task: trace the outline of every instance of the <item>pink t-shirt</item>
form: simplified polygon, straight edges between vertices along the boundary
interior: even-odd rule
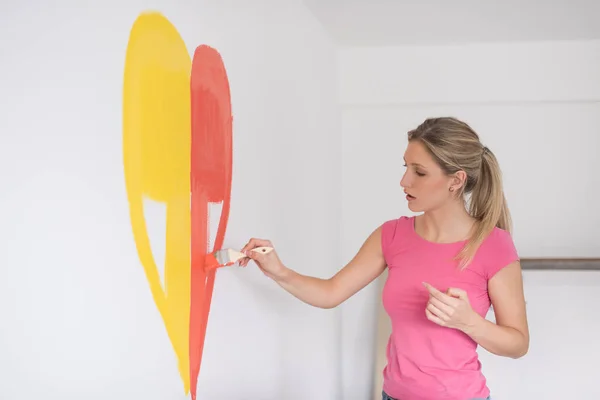
[[[444,244],[431,242],[418,235],[414,228],[414,217],[402,217],[385,222],[382,227],[382,249],[388,268],[388,277],[383,290],[383,305],[391,320],[392,330],[387,347],[387,364],[383,372],[384,380],[383,389],[389,396],[403,400],[464,400],[488,397],[490,393],[476,351],[477,343],[459,330],[439,326],[426,318],[425,309],[430,295],[421,282],[426,281],[444,293],[450,286],[466,290],[473,309],[480,315],[485,317],[491,304],[487,289],[488,280],[499,270],[519,258],[511,237],[506,231],[496,228],[483,242],[471,264],[461,271],[453,259],[467,241]]]

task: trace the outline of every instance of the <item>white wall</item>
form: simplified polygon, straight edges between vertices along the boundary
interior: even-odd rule
[[[470,122],[501,159],[516,227],[515,239],[522,256],[598,256],[600,249],[593,225],[597,222],[598,177],[590,156],[599,146],[600,111],[599,42],[538,43],[513,45],[342,49],[336,61],[334,44],[299,1],[198,1],[189,3],[143,0],[97,4],[66,1],[4,4],[0,14],[0,114],[0,265],[4,284],[0,293],[0,375],[0,398],[20,400],[43,398],[185,399],[173,351],[147,285],[133,242],[123,177],[121,116],[124,57],[129,31],[138,13],[148,9],[160,10],[176,25],[191,54],[200,43],[216,47],[223,57],[231,85],[234,120],[234,169],[231,212],[225,246],[241,247],[250,235],[272,238],[285,262],[302,273],[327,277],[352,257],[368,233],[383,220],[407,213],[399,188],[406,131],[430,115],[453,114]],[[342,327],[338,310],[318,311],[293,299],[254,269],[218,271],[199,383],[198,399],[246,396],[253,399],[363,399],[380,390],[372,380],[382,367],[373,360],[377,313],[381,311],[377,284],[370,286],[343,305]],[[532,334],[531,352],[519,362],[481,354],[496,399],[594,397],[600,393],[593,380],[600,351],[593,298],[600,288],[599,273],[526,272],[525,279]],[[161,207],[147,214],[153,237],[163,239]],[[153,250],[161,257],[160,241]]]
[[[499,159],[505,176],[505,189],[514,220],[516,245],[522,257],[600,257],[600,241],[596,227],[600,220],[597,206],[600,195],[600,179],[596,162],[591,158],[600,148],[600,41],[478,45],[381,48],[345,48],[340,51],[340,99],[343,109],[342,163],[343,167],[342,256],[347,261],[372,229],[387,219],[410,213],[404,202],[399,184],[402,173],[402,157],[406,144],[406,132],[430,116],[453,115],[469,122]],[[597,385],[600,328],[594,303],[600,288],[600,273],[526,271],[525,286],[532,337],[529,355],[517,361],[497,358],[484,351],[480,352],[495,400],[525,400],[533,397],[550,399],[600,396],[600,389]],[[364,399],[380,391],[381,356],[375,363],[372,353],[380,304],[379,287],[371,285],[345,305],[343,316],[344,357],[343,365],[344,399]],[[380,355],[386,342],[379,342],[377,350]],[[371,370],[378,376],[373,387]]]
[[[231,87],[234,122],[234,169],[231,211],[225,245],[239,248],[252,236],[271,238],[284,261],[302,273],[329,277],[339,266],[340,181],[340,123],[337,97],[335,47],[299,1],[204,1],[184,2],[135,0],[99,2],[8,2],[0,10],[0,171],[0,270],[3,278],[0,293],[0,398],[13,400],[46,399],[124,399],[167,400],[186,399],[171,346],[136,253],[129,218],[122,159],[122,92],[125,51],[132,23],[140,12],[150,9],[162,12],[177,27],[191,55],[198,44],[209,44],[223,56]],[[218,271],[199,381],[198,399],[242,398],[255,399],[337,399],[339,388],[339,311],[315,309],[298,302],[254,268]],[[164,207],[147,214],[157,255],[164,240]]]

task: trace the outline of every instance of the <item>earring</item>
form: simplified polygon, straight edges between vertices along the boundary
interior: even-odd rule
[[[453,189],[455,188],[451,187],[449,188],[450,192],[453,192],[455,190]]]

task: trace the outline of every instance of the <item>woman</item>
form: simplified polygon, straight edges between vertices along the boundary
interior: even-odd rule
[[[392,330],[387,347],[387,364],[384,370],[383,400],[456,400],[489,399],[490,393],[476,352],[477,344],[497,355],[514,358],[522,357],[528,351],[529,336],[519,258],[510,234],[510,217],[503,191],[501,173],[497,160],[491,151],[482,145],[477,134],[465,123],[454,118],[431,118],[408,134],[408,144],[404,156],[406,171],[400,183],[404,189],[410,210],[422,214],[386,221],[370,234],[353,259],[332,278],[322,279],[299,274],[282,263],[274,250],[266,255],[248,251],[256,246],[273,246],[269,240],[251,239],[242,250],[249,256],[241,262],[243,266],[253,259],[263,272],[290,293],[302,301],[317,307],[330,308],[337,306],[371,282],[388,267],[388,277],[383,290],[383,305],[391,320]],[[484,319],[491,305],[494,309],[496,323]]]

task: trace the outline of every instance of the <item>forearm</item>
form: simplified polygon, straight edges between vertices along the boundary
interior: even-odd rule
[[[519,358],[526,354],[529,346],[528,339],[524,334],[515,328],[499,325],[488,320],[476,314],[473,323],[463,331],[468,335],[483,348],[492,353],[497,355],[514,358]]]
[[[310,305],[321,308],[332,308],[336,306],[334,301],[333,286],[331,280],[319,278],[303,275],[288,268],[285,268],[281,275],[276,277],[271,278],[285,290],[300,300]]]

